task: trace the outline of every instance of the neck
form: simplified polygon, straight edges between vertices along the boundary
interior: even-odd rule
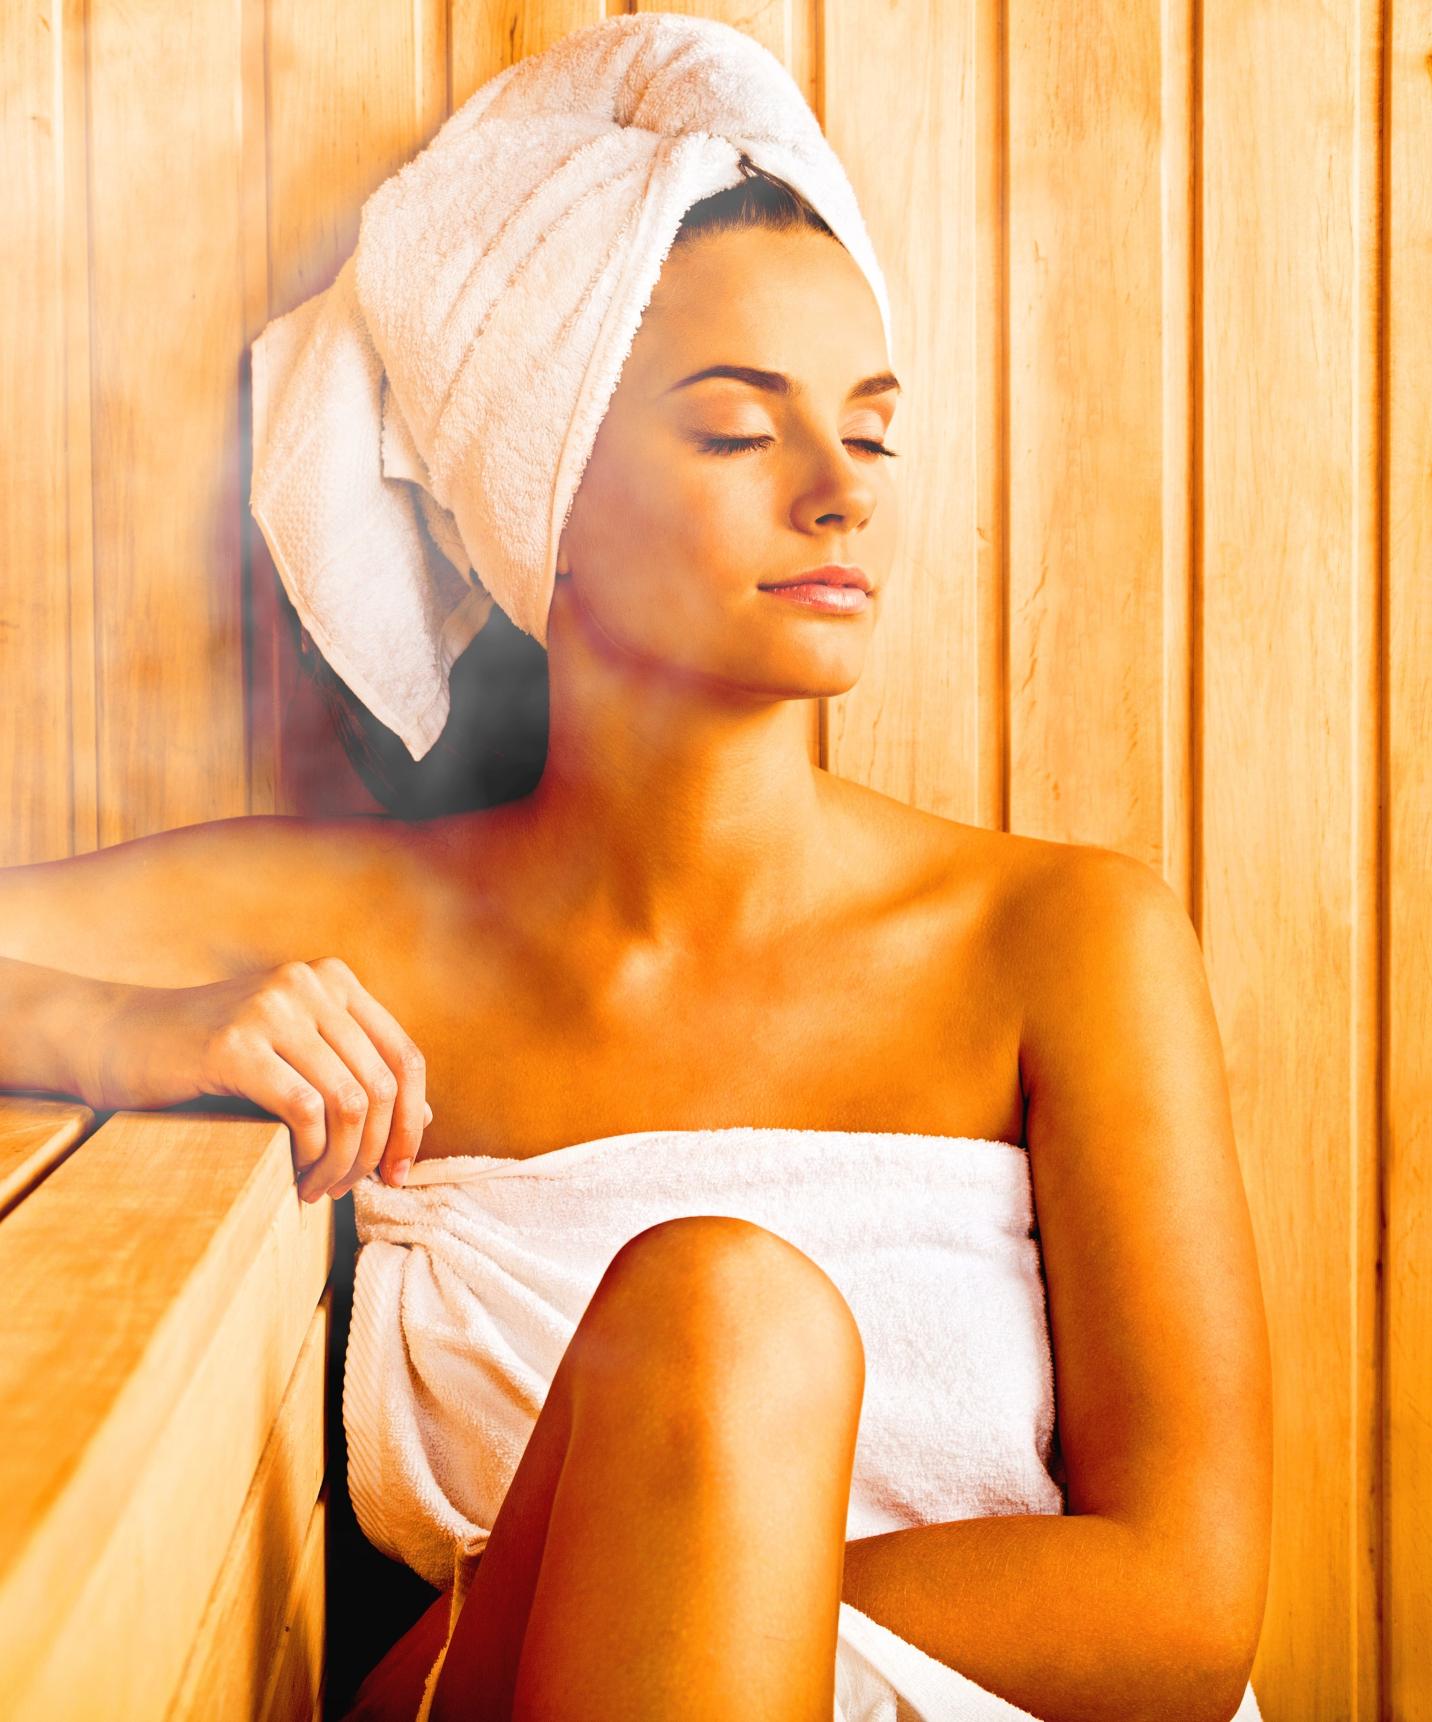
[[[827,776],[810,759],[812,699],[765,697],[614,653],[574,652],[556,628],[548,640],[550,704],[547,761],[538,787],[520,804],[535,866],[542,867],[544,907],[634,942],[695,950],[757,942],[815,911],[831,894],[830,870],[841,863]]]

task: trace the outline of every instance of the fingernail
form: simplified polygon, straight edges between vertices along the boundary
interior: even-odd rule
[[[433,1112],[431,1106],[425,1103],[425,1126],[431,1123],[433,1118]]]
[[[411,1159],[405,1159],[396,1163],[392,1170],[392,1180],[395,1185],[403,1185],[406,1181],[412,1163]]]

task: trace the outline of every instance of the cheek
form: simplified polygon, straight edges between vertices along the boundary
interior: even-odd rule
[[[767,530],[765,496],[737,473],[713,471],[717,456],[706,467],[700,463],[673,465],[652,472],[647,482],[624,482],[608,515],[612,529],[608,552],[629,567],[631,585],[642,586],[655,579],[665,587],[679,574],[694,590],[714,592],[732,583],[747,584],[753,558],[760,564],[759,540]]]

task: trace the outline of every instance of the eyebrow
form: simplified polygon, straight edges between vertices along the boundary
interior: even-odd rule
[[[673,384],[664,393],[674,392],[707,378],[718,377],[730,378],[766,392],[785,397],[799,397],[805,393],[804,386],[782,373],[738,365],[716,364],[694,373]],[[887,371],[862,379],[849,392],[847,399],[864,398],[902,389],[892,372]]]

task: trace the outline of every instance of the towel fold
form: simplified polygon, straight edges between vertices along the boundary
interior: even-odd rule
[[[1064,1499],[1051,1467],[1054,1427],[1052,1364],[1027,1154],[1015,1144],[908,1134],[740,1128],[627,1133],[516,1161],[483,1156],[417,1162],[403,1189],[364,1179],[353,1190],[359,1246],[344,1392],[350,1487],[358,1521],[372,1542],[440,1587],[454,1586],[454,1621],[562,1355],[609,1261],[632,1235],[661,1220],[687,1214],[729,1213],[777,1232],[817,1261],[844,1295],[861,1330],[867,1368],[846,1526],[847,1540],[927,1522],[1000,1513],[1061,1513]],[[1016,1722],[1027,1715],[843,1603],[840,1624],[837,1722],[888,1722],[922,1715],[934,1722]]]
[[[871,282],[891,348],[888,291],[850,184],[803,96],[779,60],[749,35],[721,22],[669,12],[616,15],[573,32],[484,82],[413,159],[375,190],[362,207],[358,244],[330,287],[269,323],[252,345],[253,465],[250,505],[289,597],[323,655],[356,695],[421,759],[447,722],[450,668],[498,603],[517,625],[544,645],[559,539],[605,412],[680,223],[692,204],[741,183],[744,158],[789,184],[817,210]]]
[[[862,1334],[866,1372],[847,1517],[846,1541],[925,1523],[988,1515],[1064,1512],[1045,1287],[1028,1154],[1014,1143],[911,1133],[724,1127],[700,1130],[639,1131],[582,1142],[522,1161],[481,1155],[418,1161],[402,1189],[367,1178],[353,1188],[359,1246],[343,1398],[352,1500],[365,1535],[441,1589],[452,1585],[449,1642],[475,1569],[566,1347],[609,1263],[627,1239],[665,1218],[724,1213],[767,1227],[810,1255],[845,1296]],[[1030,1715],[843,1601],[839,1611],[834,1722],[1031,1722]],[[1250,1684],[1232,1722],[1262,1722]],[[418,1722],[426,1722],[447,1646],[429,1675]]]

